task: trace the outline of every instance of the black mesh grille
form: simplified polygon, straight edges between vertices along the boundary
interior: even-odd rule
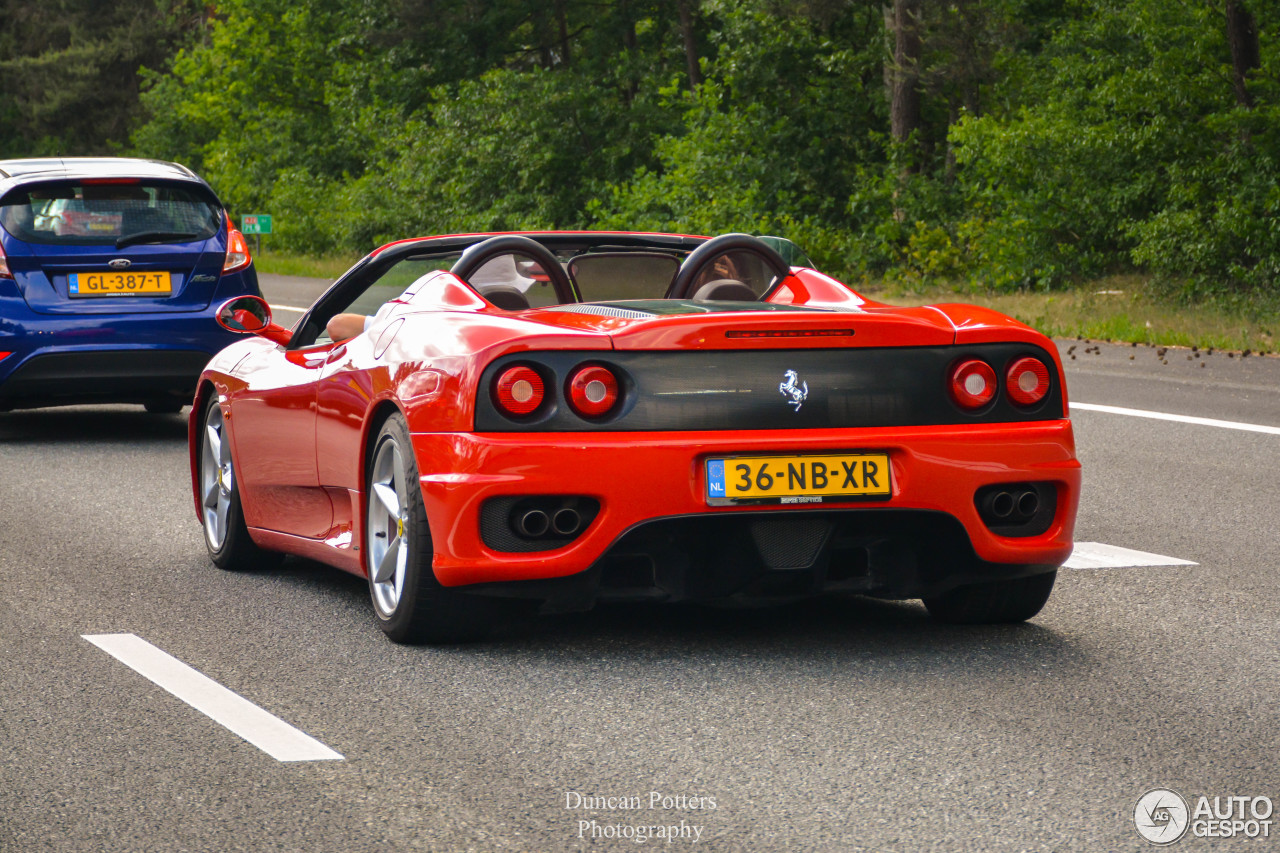
[[[656,519],[628,530],[596,564],[607,573],[622,559],[652,558],[657,584],[677,600],[716,600],[756,591],[769,595],[797,594],[823,587],[915,598],[920,590],[946,585],[951,578],[968,574],[977,564],[964,527],[950,514],[916,510],[846,509],[780,513],[734,512]]]
[[[761,558],[770,569],[801,569],[811,566],[819,554],[831,528],[830,523],[823,519],[795,519],[778,518],[756,520],[751,525],[751,535],[760,553]]]

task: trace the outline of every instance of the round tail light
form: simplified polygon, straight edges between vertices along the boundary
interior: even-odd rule
[[[494,396],[498,407],[506,414],[518,417],[527,415],[535,411],[542,403],[545,397],[544,383],[538,372],[528,366],[518,365],[504,370],[498,377],[494,386]]]
[[[605,367],[594,365],[579,368],[571,377],[568,388],[568,397],[571,407],[580,415],[587,417],[599,417],[609,412],[619,400],[619,384],[615,375]]]
[[[952,398],[963,408],[974,410],[984,407],[994,399],[997,391],[997,381],[995,371],[986,363],[977,359],[969,359],[958,364],[951,373],[950,390]]]
[[[1043,400],[1050,388],[1050,376],[1047,366],[1038,359],[1031,357],[1025,357],[1015,360],[1006,371],[1006,392],[1011,400],[1017,405],[1028,406],[1038,403]]]

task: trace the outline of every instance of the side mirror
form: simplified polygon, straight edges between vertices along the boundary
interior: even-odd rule
[[[234,332],[258,332],[266,328],[271,323],[271,312],[268,304],[261,297],[243,296],[226,301],[218,310],[216,317],[218,323],[224,328]]]
[[[273,323],[270,307],[265,300],[257,296],[240,296],[227,301],[220,306],[215,315],[217,323],[227,330],[238,333],[255,333],[283,346],[291,339],[291,332]]]

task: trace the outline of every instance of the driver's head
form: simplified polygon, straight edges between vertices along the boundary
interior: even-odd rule
[[[725,253],[716,257],[703,269],[694,285],[699,286],[713,281],[724,280],[741,280],[741,274],[737,265],[729,253]]]

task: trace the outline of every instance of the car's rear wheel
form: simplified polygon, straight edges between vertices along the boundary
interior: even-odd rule
[[[398,413],[386,420],[374,443],[366,480],[365,566],[378,624],[391,640],[403,643],[449,643],[479,639],[489,632],[498,614],[498,602],[443,588],[432,571],[433,545],[424,506],[417,465],[406,424]]]
[[[1040,612],[1050,596],[1056,577],[1056,571],[1008,580],[986,582],[961,586],[936,597],[925,597],[923,601],[931,616],[938,621],[956,624],[985,624],[1021,622],[1031,618]]]
[[[203,412],[199,474],[201,512],[206,544],[212,562],[220,568],[232,570],[268,568],[279,563],[284,555],[259,548],[251,539],[244,521],[239,495],[238,482],[231,455],[230,442],[221,408],[215,395],[210,398]]]

